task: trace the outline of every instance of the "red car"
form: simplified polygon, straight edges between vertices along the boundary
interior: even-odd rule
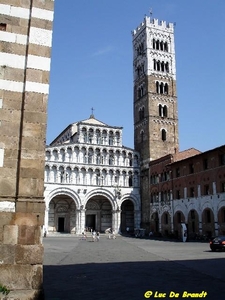
[[[218,236],[216,237],[211,240],[210,241],[210,247],[213,252],[215,252],[217,250],[225,250],[225,236]]]

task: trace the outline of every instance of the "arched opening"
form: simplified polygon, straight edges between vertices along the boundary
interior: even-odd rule
[[[85,208],[86,210],[85,226],[89,231],[92,230],[103,232],[108,228],[112,228],[112,207],[110,202],[106,197],[99,195],[97,195],[88,200],[88,201]]]
[[[187,225],[188,231],[188,237],[191,239],[195,239],[196,237],[199,233],[199,218],[198,214],[196,210],[193,209],[189,212],[188,217],[188,227]]]
[[[215,235],[214,220],[214,216],[212,210],[209,208],[207,208],[203,210],[202,215],[202,234],[207,236],[209,238]]]
[[[120,229],[122,233],[125,233],[128,226],[129,229],[129,232],[132,233],[134,232],[134,205],[132,201],[130,200],[126,200],[122,203],[121,208],[122,212],[121,213],[121,229]]]
[[[51,200],[49,204],[48,217],[48,232],[54,232],[69,233],[76,232],[76,207],[75,203],[73,199],[66,195],[59,195],[57,196],[56,196]]]
[[[218,234],[221,235],[225,235],[225,207],[221,207],[218,212]]]
[[[174,234],[176,238],[181,238],[181,223],[185,223],[185,217],[183,213],[184,212],[178,211],[174,214]]]
[[[171,220],[170,216],[168,212],[164,212],[161,217],[161,221],[162,235],[168,237],[171,233]]]
[[[156,212],[152,214],[151,219],[150,231],[154,233],[155,236],[156,234],[156,236],[160,234],[159,231],[159,219],[158,212]]]
[[[161,135],[162,141],[166,141],[166,130],[164,129],[162,129]]]

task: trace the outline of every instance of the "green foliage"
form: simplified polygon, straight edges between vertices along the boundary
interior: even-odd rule
[[[7,294],[11,291],[7,289],[7,287],[0,284],[0,293],[4,294],[5,295],[9,295]]]

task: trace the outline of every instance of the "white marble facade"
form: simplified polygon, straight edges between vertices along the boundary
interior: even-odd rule
[[[141,217],[141,210],[139,186],[139,154],[130,148],[122,146],[122,127],[107,126],[105,123],[98,121],[92,114],[89,119],[74,123],[68,126],[46,149],[45,174],[45,193],[44,193],[46,205],[45,224],[44,228],[49,232],[64,232],[81,234],[85,228],[87,228],[103,232],[109,227],[113,229],[117,232],[124,232],[128,226],[131,231],[140,227]]]

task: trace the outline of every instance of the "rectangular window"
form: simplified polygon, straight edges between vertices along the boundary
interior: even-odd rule
[[[209,185],[204,185],[204,195],[209,195],[210,194]]]
[[[192,174],[194,173],[194,164],[192,163],[190,164],[189,165],[189,173]]]
[[[221,154],[219,158],[220,164],[221,165],[225,165],[225,154]]]
[[[221,191],[222,193],[225,192],[225,182],[222,182],[221,185]]]
[[[0,30],[2,31],[6,31],[6,24],[4,23],[0,23]]]
[[[203,162],[203,169],[206,170],[208,169],[208,159],[204,159]]]
[[[176,177],[180,177],[180,168],[176,168]]]
[[[176,199],[180,199],[181,198],[180,191],[181,190],[177,190],[176,193]]]
[[[195,195],[194,187],[191,187],[189,193],[190,191],[190,197],[194,197]]]

